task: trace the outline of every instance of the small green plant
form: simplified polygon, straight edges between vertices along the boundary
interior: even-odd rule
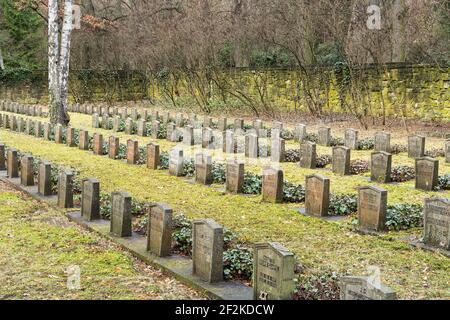
[[[349,215],[353,214],[357,212],[357,195],[332,195],[330,201],[328,213],[333,216],[340,216]]]
[[[360,150],[373,150],[375,146],[375,142],[373,138],[366,138],[358,141],[358,144],[357,149]]]
[[[245,172],[244,175],[244,181],[242,189],[243,194],[261,194],[262,188],[262,179],[261,175],[256,174],[249,172]]]
[[[387,207],[386,225],[389,230],[406,230],[411,228],[420,227],[423,225],[423,207],[419,205],[413,204],[398,204]]]
[[[285,152],[285,161],[288,162],[296,163],[300,161],[300,150],[296,149],[290,149]]]
[[[297,283],[293,298],[295,300],[339,300],[340,296],[340,292],[338,283],[339,279],[338,275],[334,273],[326,273],[324,274],[316,275],[312,275],[302,274],[296,279]]]
[[[332,157],[329,155],[321,155],[317,157],[316,162],[316,167],[319,168],[324,168],[328,165],[332,163]]]
[[[303,186],[301,185],[295,185],[291,183],[285,181],[284,183],[283,190],[283,198],[284,202],[291,203],[300,203],[305,201],[305,190]]]
[[[350,168],[350,170],[351,174],[358,175],[365,173],[370,171],[369,164],[367,161],[361,160],[357,159],[359,160],[355,160],[351,161]]]
[[[400,165],[392,168],[391,173],[391,180],[394,182],[405,182],[411,180],[415,178],[415,169],[412,167],[404,165]]]
[[[238,245],[231,249],[224,251],[223,256],[223,267],[224,279],[229,280],[234,279],[249,280],[252,278],[253,266],[253,256],[252,251],[248,248],[242,245]]]
[[[450,174],[446,174],[444,175],[439,177],[438,180],[438,185],[436,189],[439,190],[450,190]]]

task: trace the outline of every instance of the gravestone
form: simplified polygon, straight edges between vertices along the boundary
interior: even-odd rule
[[[427,157],[423,157],[421,158],[416,158],[415,163],[415,169],[416,175],[415,184],[415,188],[426,191],[434,191],[436,186],[438,185],[439,171],[439,160],[433,158]]]
[[[212,128],[213,124],[213,120],[212,117],[208,116],[205,115],[204,118],[203,124],[203,128]]]
[[[389,153],[391,152],[391,148],[390,144],[391,134],[389,133],[383,132],[379,132],[375,134],[375,142],[374,151],[377,152],[385,152]]]
[[[52,132],[52,125],[49,123],[45,123],[44,126],[44,134],[43,136],[44,140],[49,141],[50,141],[50,137]]]
[[[125,134],[130,135],[133,133],[133,120],[131,118],[127,118],[125,121]]]
[[[238,193],[242,192],[242,189],[244,181],[244,164],[243,162],[232,160],[234,161],[228,161],[227,163],[226,178],[226,190],[231,193]]]
[[[184,123],[184,121],[183,114],[179,113],[177,113],[176,116],[175,121],[175,125],[178,127],[182,127]]]
[[[172,238],[172,218],[173,210],[165,205],[163,204],[157,204],[149,210],[147,237],[147,250],[160,257],[168,256],[170,255]]]
[[[130,164],[136,164],[139,160],[139,154],[138,141],[129,139],[128,141],[127,139],[127,163]]]
[[[292,300],[295,287],[294,279],[296,278],[294,272],[296,263],[294,255],[279,243],[273,242],[255,244],[254,248],[253,269],[253,298],[256,300]]]
[[[284,195],[283,192],[284,177],[283,172],[281,169],[268,168],[263,171],[262,184],[262,198],[263,202],[282,203]]]
[[[152,138],[154,139],[158,139],[158,134],[160,130],[160,122],[157,120],[153,120],[152,123],[152,129],[151,134],[152,132]]]
[[[109,130],[110,128],[110,120],[108,115],[104,114],[102,117],[102,128],[106,130]]]
[[[201,153],[200,153],[196,155],[195,160],[195,164],[196,168],[195,177],[196,182],[199,183],[206,185],[210,185],[213,183],[212,168],[212,157]]]
[[[7,153],[7,173],[9,178],[18,178],[19,176],[18,156],[18,151],[15,149],[9,149]]]
[[[184,172],[183,163],[184,162],[183,155],[183,150],[175,148],[170,151],[169,160],[169,173],[170,175],[178,177],[183,176]]]
[[[189,146],[193,146],[194,144],[194,129],[192,125],[187,125],[189,126],[184,127],[183,132],[183,144]]]
[[[252,124],[252,126],[255,131],[257,136],[260,137],[260,130],[264,129],[263,128],[263,124],[262,120],[258,119],[255,119]]]
[[[225,131],[224,148],[224,152],[229,153],[236,153],[237,150],[236,145],[236,141],[234,136],[234,132],[231,130],[227,130]]]
[[[143,137],[147,136],[146,123],[146,121],[142,119],[141,118],[138,122],[137,135]]]
[[[136,108],[132,108],[131,111],[131,115],[130,115],[132,120],[135,121],[139,120],[138,119],[138,115],[137,110]]]
[[[130,237],[132,234],[132,219],[131,210],[132,200],[128,193],[124,192],[114,192],[112,195],[112,211],[110,225],[110,231],[113,236],[120,237]]]
[[[52,193],[51,172],[51,163],[46,161],[42,161],[39,166],[38,181],[38,193],[44,196],[50,196],[54,193]]]
[[[31,135],[32,131],[32,129],[33,123],[31,119],[27,119],[26,121],[25,132],[26,135]]]
[[[128,113],[126,108],[123,108],[121,111],[121,117],[124,121],[125,120],[128,118]]]
[[[259,140],[258,135],[254,134],[250,134],[246,136],[246,156],[250,158],[254,159],[258,158],[259,154]]]
[[[202,148],[214,149],[214,138],[213,131],[211,128],[207,127],[202,129]]]
[[[306,188],[305,201],[305,212],[309,215],[322,217],[328,215],[329,202],[330,194],[330,180],[322,175],[314,174],[306,177],[305,190]]]
[[[445,143],[445,161],[446,163],[450,163],[450,140],[447,140]]]
[[[235,131],[239,130],[243,130],[244,128],[244,120],[240,118],[239,119],[235,119],[234,124],[234,129]]]
[[[357,229],[361,231],[370,233],[373,232],[378,232],[386,230],[387,201],[388,192],[385,190],[375,186],[358,187],[358,222]]]
[[[306,140],[307,132],[307,126],[304,124],[300,124],[296,126],[294,133],[295,133],[294,137],[294,141],[302,143],[303,142]]]
[[[390,288],[380,283],[375,282],[371,281],[369,277],[346,276],[339,279],[340,295],[340,300],[397,300],[396,292]]]
[[[117,158],[119,154],[119,148],[120,142],[118,137],[111,136],[109,137],[108,152],[108,157],[111,159],[117,159]]]
[[[3,125],[5,129],[8,129],[10,124],[9,119],[9,115],[3,115]]]
[[[330,146],[331,140],[331,128],[327,127],[320,127],[318,130],[318,144],[322,146]]]
[[[17,121],[17,131],[21,133],[24,131],[24,119],[21,117],[19,117]]]
[[[381,151],[379,152],[373,152],[371,155],[371,181],[383,183],[387,183],[391,182],[392,154],[385,152]]]
[[[166,140],[173,142],[177,142],[176,139],[175,137],[174,139],[174,133],[176,130],[176,125],[173,123],[168,123],[167,126],[167,131]]]
[[[71,147],[75,147],[76,146],[75,139],[75,129],[71,127],[67,127],[66,132],[67,137],[66,138],[66,142],[67,146]]]
[[[39,121],[35,121],[34,126],[34,133],[36,138],[39,138],[41,135],[42,127],[42,123]]]
[[[103,155],[103,135],[98,133],[95,133],[94,136],[93,149],[93,153],[96,155]]]
[[[5,150],[5,146],[4,144],[0,144],[0,170],[4,171],[5,169],[6,171],[6,161]]]
[[[113,121],[113,132],[119,132],[120,128],[121,118],[118,116],[114,116]]]
[[[345,147],[341,146],[336,146],[338,147],[333,147],[332,152],[332,169],[333,173],[340,175],[351,175],[350,164],[351,152],[350,148]]]
[[[57,124],[55,128],[55,143],[58,144],[62,144],[63,142],[63,127],[59,124]]]
[[[25,186],[34,186],[34,182],[33,157],[30,155],[23,155],[21,159],[21,167],[20,171],[21,179],[21,184]]]
[[[425,137],[417,135],[413,135],[408,137],[408,157],[413,158],[417,158],[424,157],[425,153]]]
[[[16,116],[11,116],[10,121],[10,125],[9,127],[11,131],[16,131],[17,127],[17,123]]]
[[[359,132],[356,130],[350,128],[345,130],[345,134],[344,141],[345,147],[346,147],[352,150],[357,150],[358,148],[358,136]]]
[[[193,274],[199,277],[204,281],[211,283],[223,281],[223,228],[210,218],[205,220],[194,220],[192,230],[192,250],[193,270]]]
[[[58,207],[63,208],[73,208],[73,180],[74,174],[70,171],[63,171],[59,173],[58,186]]]
[[[170,113],[168,112],[164,112],[162,116],[162,120],[164,124],[165,122],[165,124],[169,122],[170,120]]]
[[[99,115],[96,113],[92,115],[92,127],[95,128],[99,128],[100,124],[99,119]]]
[[[285,160],[285,140],[281,138],[272,138],[271,141],[271,161],[274,162],[284,162]]]
[[[312,169],[316,168],[317,156],[316,148],[316,144],[312,142],[308,141],[305,141],[300,144],[300,157],[299,166],[303,168]]]
[[[283,129],[283,123],[279,121],[273,121],[272,124],[272,130],[279,130],[281,132]]]
[[[219,118],[218,125],[218,130],[222,132],[226,131],[227,129],[227,118]]]
[[[87,221],[91,221],[100,219],[100,184],[98,180],[94,178],[90,178],[86,179],[83,179],[81,189],[82,187],[81,204],[81,216]]]
[[[450,199],[426,199],[424,209],[424,233],[423,242],[429,246],[443,249],[450,252]]]
[[[149,143],[147,146],[147,168],[154,170],[157,170],[160,162],[160,147],[158,144],[154,143]]]
[[[89,150],[89,135],[88,131],[84,130],[80,130],[79,133],[79,149],[82,150]]]

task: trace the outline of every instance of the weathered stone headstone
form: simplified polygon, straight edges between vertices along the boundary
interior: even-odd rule
[[[135,164],[138,162],[139,158],[139,154],[138,141],[129,139],[127,142],[127,163],[130,164]]]
[[[417,135],[413,135],[408,137],[408,157],[415,158],[417,158],[424,157],[425,153],[425,137]]]
[[[331,128],[327,127],[320,127],[318,130],[318,144],[324,146],[329,146],[331,142]]]
[[[21,167],[20,171],[21,175],[21,184],[25,186],[34,186],[34,177],[33,162],[34,158],[30,155],[23,155],[21,159]]]
[[[176,116],[175,121],[175,125],[178,127],[182,127],[184,123],[184,119],[183,114],[179,113],[177,113]]]
[[[121,118],[118,116],[114,116],[113,121],[113,132],[119,132],[120,128],[120,126]]]
[[[439,166],[439,160],[433,158],[427,157],[423,157],[421,158],[416,158],[415,163],[415,174],[416,172],[415,188],[426,191],[433,191],[438,184]]]
[[[446,163],[450,163],[450,140],[447,140],[445,143],[445,147],[444,145],[445,151],[445,161]]]
[[[192,230],[192,250],[193,270],[193,274],[210,283],[219,282],[223,280],[223,228],[214,221],[210,219],[204,220],[194,220]]]
[[[426,199],[424,209],[424,233],[423,242],[427,245],[432,247],[441,248],[447,251],[450,251],[450,199]]]
[[[87,221],[91,221],[100,219],[100,184],[98,180],[94,178],[90,178],[82,180],[81,212],[81,216]]]
[[[128,113],[127,108],[123,108],[121,111],[121,117],[124,121],[125,120],[128,118]]]
[[[371,181],[383,183],[387,183],[391,182],[392,154],[385,152],[381,151],[379,152],[373,152],[371,155]]]
[[[358,136],[359,132],[357,130],[353,129],[349,128],[351,129],[346,129],[345,134],[344,141],[345,147],[346,147],[352,150],[357,150],[358,148]]]
[[[246,150],[245,155],[250,158],[253,159],[254,159],[258,158],[259,154],[259,140],[258,135],[254,134],[250,134],[246,136]]]
[[[235,131],[239,130],[243,130],[244,128],[244,120],[240,118],[239,119],[235,119],[234,124],[234,129]]]
[[[388,192],[385,190],[375,186],[358,187],[358,222],[357,229],[364,232],[377,232],[386,230],[387,199]]]
[[[273,121],[272,124],[272,130],[279,130],[281,132],[283,129],[283,123],[279,121]]]
[[[278,203],[282,203],[284,195],[283,192],[284,175],[281,169],[268,168],[263,171],[262,184],[262,198],[264,202]]]
[[[4,144],[0,144],[0,170],[6,170],[6,161],[5,150],[5,146]]]
[[[169,160],[169,174],[175,176],[180,177],[178,176],[183,176],[184,172],[183,164],[184,160],[183,154],[183,150],[175,148],[170,151]]]
[[[214,138],[213,131],[210,127],[206,127],[202,129],[202,148],[214,149]]]
[[[274,162],[284,162],[285,160],[285,140],[281,138],[272,138],[271,141],[271,161]]]
[[[60,208],[73,208],[73,173],[70,171],[63,171],[59,173],[58,186],[58,199],[57,203]]]
[[[100,116],[96,113],[92,115],[92,127],[95,128],[99,128],[100,124],[99,117]]]
[[[305,210],[306,214],[316,216],[327,216],[328,214],[329,203],[330,193],[330,179],[321,175],[315,174],[306,177],[305,190],[306,188],[305,201]]]
[[[33,123],[31,119],[27,119],[26,121],[25,132],[26,135],[31,135],[32,131],[32,129]]]
[[[71,147],[75,147],[76,146],[75,139],[75,129],[71,127],[67,127],[66,135],[66,142],[67,146]]]
[[[295,256],[279,243],[272,242],[264,243],[256,244],[254,248],[253,271],[253,298],[256,300],[292,300],[295,286],[295,276],[294,272],[295,266]]]
[[[147,136],[146,121],[145,121],[142,119],[141,118],[138,122],[137,133],[137,135],[143,137]]]
[[[294,141],[299,142],[301,143],[305,141],[307,134],[307,126],[304,124],[300,124],[296,126],[294,133],[295,133],[294,137]]]
[[[133,121],[137,121],[138,119],[138,115],[137,110],[136,108],[132,108],[131,111],[131,112],[130,116]]]
[[[103,135],[98,133],[95,133],[94,136],[93,149],[93,153],[96,155],[103,155]]]
[[[152,138],[157,139],[158,139],[158,134],[160,130],[161,124],[160,126],[160,121],[156,120],[153,120],[152,123],[152,129],[151,134],[152,132]]]
[[[160,162],[160,147],[158,144],[154,143],[149,143],[147,146],[147,168],[154,170],[157,170]]]
[[[218,125],[218,130],[222,132],[226,131],[227,129],[227,118],[219,118]]]
[[[58,144],[62,144],[63,142],[63,127],[59,124],[55,126],[55,143]]]
[[[193,146],[194,144],[194,130],[193,126],[189,125],[183,128],[183,144],[189,146]]]
[[[167,126],[166,132],[167,132],[166,136],[166,140],[173,142],[178,142],[173,140],[174,138],[174,133],[176,130],[176,125],[173,123],[168,123]]]
[[[130,237],[132,234],[132,223],[131,208],[132,200],[128,193],[124,192],[114,192],[112,195],[112,210],[110,226],[110,231],[113,236],[120,237]]]
[[[300,157],[299,166],[303,168],[313,169],[316,168],[317,156],[316,148],[316,144],[309,141],[305,141],[300,144]]]
[[[203,128],[212,128],[213,122],[213,121],[212,117],[208,116],[205,115],[204,118],[203,124]]]
[[[235,133],[231,130],[226,130],[224,133],[223,147],[224,149],[223,151],[227,153],[234,153],[237,151],[236,148],[236,142],[234,134]]]
[[[210,185],[213,183],[212,168],[212,157],[201,153],[200,153],[196,155],[195,159],[195,163],[196,169],[195,178],[196,182],[206,185]]]
[[[44,140],[49,141],[50,141],[50,139],[52,131],[52,125],[49,123],[45,123],[44,126],[44,132],[43,136]]]
[[[111,159],[115,159],[118,157],[119,153],[119,148],[120,142],[118,137],[110,136],[108,142],[109,140],[108,149],[108,157]]]
[[[226,190],[229,192],[234,193],[238,193],[242,192],[242,189],[244,181],[244,163],[242,162],[237,161],[233,160],[234,161],[228,161],[227,163],[226,178]]]
[[[133,120],[131,118],[127,118],[125,122],[125,134],[131,135],[133,132]]]
[[[102,117],[102,128],[106,130],[109,130],[110,128],[110,119],[108,115],[106,114],[105,113]]]
[[[151,208],[149,214],[148,223],[147,250],[160,257],[162,257],[170,255],[172,238],[172,218],[173,210],[165,205],[163,204],[158,204]]]
[[[21,117],[19,117],[17,121],[17,131],[21,133],[24,131],[24,123],[25,123],[23,118]]]
[[[80,130],[79,133],[79,149],[82,150],[89,150],[89,135],[88,131],[84,130]]]
[[[42,127],[42,123],[39,121],[35,121],[34,125],[34,129],[35,137],[38,138],[41,136]]]
[[[42,161],[39,166],[38,181],[38,193],[44,196],[51,196],[52,194],[51,173],[51,163],[46,161]]]
[[[340,290],[340,300],[396,300],[397,298],[396,292],[390,288],[382,284],[371,281],[369,277],[346,276],[340,278],[339,284]]]
[[[17,127],[17,123],[16,116],[11,116],[10,119],[10,125],[9,127],[11,131],[16,131]]]
[[[336,146],[338,147],[333,147],[332,152],[332,171],[337,174],[340,175],[350,175],[351,173],[350,166],[351,152],[350,148],[345,147],[341,146]]]
[[[260,137],[259,131],[263,129],[263,124],[262,120],[258,119],[255,119],[252,124],[253,129],[254,129],[257,136]]]
[[[19,176],[18,156],[18,153],[16,149],[9,149],[7,154],[7,173],[9,178],[18,178]]]
[[[383,132],[379,132],[375,134],[375,144],[374,151],[377,152],[385,152],[389,153],[391,152],[391,148],[390,144],[391,134],[389,133]]]

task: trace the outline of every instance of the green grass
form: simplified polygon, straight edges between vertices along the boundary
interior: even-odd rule
[[[373,265],[381,267],[383,282],[394,288],[402,299],[449,298],[450,270],[450,262],[448,258],[438,254],[415,249],[399,239],[411,236],[420,237],[422,231],[417,229],[406,232],[391,232],[381,237],[363,236],[352,232],[349,220],[336,223],[324,222],[318,219],[303,217],[294,211],[295,205],[280,205],[261,203],[261,197],[224,194],[220,189],[191,184],[182,179],[169,176],[167,171],[151,171],[142,166],[132,166],[120,161],[111,160],[105,157],[94,156],[90,153],[19,134],[1,130],[0,140],[10,146],[56,163],[73,167],[79,170],[82,177],[96,177],[101,183],[101,190],[109,192],[123,189],[139,200],[166,203],[174,209],[175,213],[183,213],[192,218],[212,218],[226,227],[239,233],[242,238],[253,243],[261,241],[279,241],[296,254],[300,262],[308,268],[308,272],[319,273],[333,271],[338,273],[358,275],[365,274],[368,266]],[[411,190],[406,183],[403,188],[392,185],[390,199],[397,198],[408,202],[427,197],[432,194]],[[333,177],[332,184],[350,191],[354,182],[354,177],[345,178]],[[292,172],[287,173],[289,179],[302,181],[302,171],[292,165]],[[447,198],[450,194],[446,192],[440,195]]]
[[[29,198],[22,198],[19,193],[8,191],[0,192],[0,284],[0,299],[187,299],[198,296],[191,290],[170,279],[163,276],[157,271],[148,267],[148,272],[132,257],[100,237],[84,230],[67,220],[63,214]],[[68,290],[66,269],[74,264],[81,267],[81,290]]]

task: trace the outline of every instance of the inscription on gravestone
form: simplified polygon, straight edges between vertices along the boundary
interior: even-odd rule
[[[149,214],[148,232],[147,243],[147,250],[158,256],[162,257],[170,255],[172,238],[172,216],[173,212],[170,208],[163,204],[158,204],[151,208]]]
[[[223,281],[223,230],[221,226],[217,224],[214,220],[208,219],[204,220],[193,220],[192,241],[192,250],[193,270],[193,274],[201,278],[202,280],[211,283]]]
[[[132,234],[132,227],[131,206],[132,200],[128,193],[124,192],[114,192],[112,195],[112,210],[110,226],[110,231],[113,236],[120,237],[130,237]]]
[[[100,184],[98,180],[94,178],[83,179],[82,184],[81,211],[81,215],[85,220],[90,221],[96,220],[100,219]]]
[[[416,158],[415,163],[416,180],[415,181],[415,188],[426,191],[433,191],[438,184],[439,164],[439,160],[433,158],[427,157],[423,157],[421,158]]]
[[[425,199],[424,216],[424,237],[423,239],[424,243],[430,246],[441,248],[448,251],[450,250],[450,199]]]
[[[295,265],[295,256],[280,244],[274,242],[264,243],[256,244],[254,248],[253,273],[253,298],[256,300],[291,300],[293,296],[295,285],[294,281],[295,277],[294,271]]]
[[[391,182],[391,174],[392,158],[392,154],[385,152],[381,151],[379,152],[373,152],[371,155],[371,181],[383,183],[387,183]]]
[[[305,201],[305,210],[306,214],[314,216],[327,216],[329,207],[330,185],[330,179],[321,175],[315,174],[306,177],[305,190],[306,188]]]
[[[227,161],[226,180],[226,189],[228,192],[235,193],[240,193],[242,190],[242,188],[244,180],[244,163],[233,160],[228,162]]]
[[[283,171],[279,169],[270,168],[263,170],[262,193],[262,198],[264,202],[279,203],[283,203],[283,184],[284,180]]]
[[[358,224],[357,229],[364,232],[375,232],[384,231],[386,228],[387,200],[388,191],[375,186],[369,186],[367,187],[358,187]]]

